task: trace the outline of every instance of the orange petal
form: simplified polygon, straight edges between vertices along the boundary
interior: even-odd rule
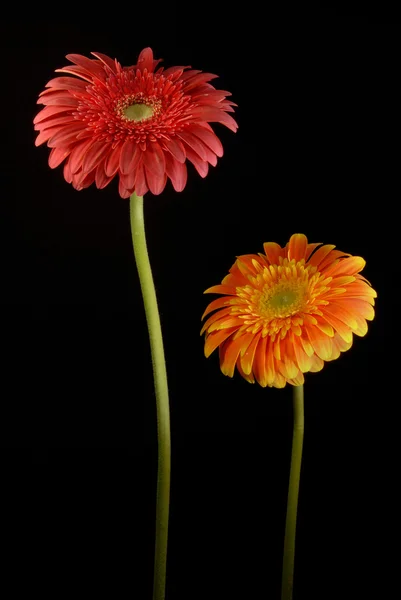
[[[236,288],[232,286],[226,285],[216,285],[207,289],[203,292],[204,294],[209,293],[221,294],[228,295],[236,295]]]
[[[316,355],[315,354],[312,358],[312,365],[310,369],[310,372],[316,372],[321,371],[324,365],[324,361]]]
[[[311,359],[306,353],[299,338],[295,337],[293,345],[297,363],[300,370],[304,373],[309,371],[311,367],[312,363]]]
[[[275,367],[275,362],[273,352],[273,343],[271,338],[269,336],[268,340],[268,344],[266,346],[265,369],[266,379],[266,383],[268,386],[272,386],[276,376]]]
[[[330,325],[325,321],[318,317],[316,320],[316,327],[322,331],[324,333],[330,337],[334,337],[334,331],[331,325]]]
[[[216,330],[221,330],[240,326],[244,324],[244,321],[235,316],[223,315],[222,318],[216,321],[208,327],[208,333],[211,333]],[[224,312],[223,308],[220,312]]]
[[[314,250],[318,247],[321,246],[321,243],[312,243],[307,245],[306,256],[305,254],[306,258],[305,259],[307,263],[309,263],[309,259]]]
[[[241,351],[241,358],[240,360],[243,371],[247,374],[251,373],[255,354],[256,348],[258,344],[261,335],[261,331],[255,335],[251,333],[246,334],[242,336],[243,342],[243,347]]]
[[[356,280],[355,276],[351,276],[347,275],[349,276],[335,276],[330,283],[330,287],[332,288],[336,287],[340,287],[344,286],[348,288],[349,284],[355,282]]]
[[[328,314],[334,316],[340,320],[352,329],[356,329],[357,325],[356,321],[353,316],[353,311],[347,310],[345,303],[341,300],[341,304],[333,302],[323,308],[324,315]]]
[[[283,361],[277,361],[276,363],[278,370],[287,380],[296,377],[299,371],[296,365],[290,360],[286,354],[283,357]]]
[[[254,277],[257,273],[253,264],[253,260],[258,259],[257,255],[244,255],[237,257],[236,264],[242,275],[247,278],[250,275]]]
[[[312,346],[306,336],[305,330],[304,330],[302,335],[299,339],[302,345],[303,349],[308,357],[311,357],[314,353],[313,347]]]
[[[333,339],[333,346],[341,352],[344,352],[350,349],[352,345],[353,341],[353,339],[351,335],[351,340],[347,342],[337,333],[335,333],[335,335]]]
[[[264,251],[270,264],[274,265],[279,263],[279,257],[284,255],[284,249],[278,244],[274,242],[268,242],[263,244]]]
[[[230,340],[226,343],[222,349],[222,357],[223,359],[220,366],[222,373],[227,376],[233,377],[234,373],[235,366],[243,344],[243,338],[241,337],[234,340]]]
[[[309,260],[308,263],[309,264],[318,268],[320,264],[323,260],[335,247],[335,245],[324,245],[319,248],[313,255]]]
[[[343,297],[349,297],[363,299],[373,305],[374,305],[374,300],[377,296],[376,291],[367,284],[363,282],[355,282],[347,287]]]
[[[326,335],[317,329],[317,326],[306,326],[306,331],[309,339],[317,356],[323,360],[327,360],[331,356],[332,350],[332,343],[331,338]]]
[[[352,342],[352,330],[344,323],[333,315],[329,314],[325,311],[323,317],[334,329],[341,337],[346,343]]]
[[[368,326],[366,320],[362,315],[354,313],[354,317],[357,322],[357,327],[354,331],[355,334],[361,337],[365,336],[368,330]]]
[[[275,377],[272,386],[278,388],[284,388],[287,382],[285,378],[280,372],[276,371],[275,373]]]
[[[368,320],[373,320],[375,315],[374,309],[368,302],[361,299],[344,298],[342,302],[342,306],[348,310],[353,314],[356,313]]]
[[[305,256],[307,248],[307,237],[303,234],[293,234],[289,240],[288,253],[288,259],[290,260],[294,259],[298,261],[305,259]]]
[[[329,267],[325,274],[327,276],[332,276],[349,275],[353,275],[357,273],[363,269],[367,262],[361,257],[357,256],[350,256],[352,257],[341,259],[335,266]]]
[[[304,383],[304,377],[303,373],[299,371],[297,376],[295,378],[291,379],[288,380],[288,383],[295,386],[303,385]]]
[[[224,297],[220,298],[218,298],[210,303],[207,307],[201,318],[201,321],[208,314],[213,311],[217,309],[221,308],[225,306],[230,302],[230,298]]]
[[[259,340],[255,355],[253,366],[253,372],[255,376],[258,383],[263,387],[267,387],[267,380],[265,364],[266,364],[267,349],[267,344],[270,338],[266,336],[267,337],[259,338]]]
[[[200,334],[201,335],[208,329],[210,325],[230,314],[231,310],[231,308],[225,308],[220,310],[207,319],[202,328]],[[214,330],[212,329],[211,328],[210,332]]]
[[[244,379],[250,383],[255,383],[255,379],[252,373],[245,373],[243,370],[241,366],[241,362],[238,360],[236,364],[236,366],[240,374]]]
[[[205,357],[208,358],[214,350],[228,338],[237,328],[232,328],[230,329],[222,330],[214,332],[208,335],[205,341],[205,345],[204,349]]]
[[[278,338],[277,336],[272,345],[273,349],[273,353],[274,357],[278,360],[281,360],[281,356],[280,341],[281,341],[279,337]]]
[[[320,263],[319,267],[319,271],[325,271],[325,269],[328,269],[338,263],[340,258],[350,257],[351,255],[347,253],[345,253],[339,250],[332,250],[332,252]]]

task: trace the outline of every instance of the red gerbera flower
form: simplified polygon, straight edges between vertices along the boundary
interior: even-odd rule
[[[252,384],[256,379],[261,386],[283,387],[288,383],[297,386],[304,384],[303,373],[320,371],[325,362],[336,359],[351,347],[354,335],[363,336],[367,333],[367,321],[374,318],[374,299],[377,294],[360,272],[365,264],[364,259],[334,249],[334,245],[310,244],[304,234],[294,234],[284,248],[273,242],[264,243],[264,254],[239,256],[222,283],[207,289],[205,293],[216,293],[224,296],[211,302],[202,317],[216,311],[204,324],[201,333],[206,332],[205,349],[206,358],[219,346],[221,371],[232,378],[236,366],[240,374]]]
[[[190,161],[202,177],[207,176],[209,163],[214,166],[223,154],[223,146],[208,122],[219,122],[235,132],[238,125],[229,114],[236,105],[225,98],[231,95],[228,91],[217,90],[208,82],[218,76],[181,66],[155,70],[160,60],[154,60],[152,50],[147,48],[141,51],[137,65],[123,68],[118,62],[100,53],[93,53],[95,60],[74,53],[66,56],[74,64],[56,70],[79,77],[62,76],[51,80],[40,95],[38,103],[46,105],[34,119],[35,129],[39,131],[35,144],[47,143],[50,148],[49,164],[52,169],[64,162],[64,178],[79,191],[95,182],[98,188],[104,188],[115,176],[119,174],[119,194],[126,199],[134,192],[141,197],[149,190],[156,195],[161,193],[170,177],[175,191],[183,191],[187,180],[186,158]]]

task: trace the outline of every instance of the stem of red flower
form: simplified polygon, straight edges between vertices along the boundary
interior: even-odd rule
[[[170,421],[167,377],[161,328],[156,296],[146,242],[143,206],[143,197],[133,193],[130,199],[130,216],[132,237],[135,257],[139,276],[148,328],[153,368],[157,413],[158,457],[158,465],[156,511],[155,549],[154,570],[153,600],[165,600],[168,529],[170,490],[171,451],[170,444]]]
[[[297,512],[301,467],[304,430],[304,394],[303,385],[293,387],[293,406],[294,420],[291,461],[285,530],[282,577],[282,591],[281,600],[292,600],[293,592],[294,566]]]

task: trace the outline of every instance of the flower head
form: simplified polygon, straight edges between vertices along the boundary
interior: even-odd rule
[[[281,388],[288,384],[303,385],[305,372],[322,370],[325,361],[333,360],[352,346],[353,334],[364,336],[367,332],[367,321],[374,318],[374,299],[377,295],[367,280],[359,274],[365,265],[364,259],[341,252],[332,245],[310,244],[304,234],[294,234],[284,248],[273,242],[264,243],[264,254],[239,256],[222,283],[204,291],[225,295],[211,302],[201,318],[216,310],[206,321],[200,333],[206,332],[205,347],[206,358],[219,346],[221,371],[232,378],[236,366],[241,375],[249,382],[257,381],[260,385]]]
[[[215,89],[209,82],[218,76],[181,66],[157,69],[160,60],[154,60],[152,49],[146,48],[141,52],[136,65],[124,68],[116,61],[101,53],[93,53],[95,60],[76,54],[67,54],[67,59],[74,64],[56,70],[64,75],[50,80],[37,102],[45,106],[34,119],[35,129],[39,131],[35,144],[47,143],[50,148],[49,164],[52,169],[64,162],[64,178],[79,191],[95,182],[98,188],[104,188],[115,176],[119,175],[119,193],[124,199],[134,192],[140,197],[149,190],[154,194],[161,194],[169,177],[176,191],[183,191],[187,180],[186,159],[190,161],[202,177],[207,176],[209,164],[215,166],[219,157],[223,156],[223,146],[208,123],[217,121],[235,132],[237,128],[236,122],[228,113],[234,111],[235,103],[225,100],[229,92]]]

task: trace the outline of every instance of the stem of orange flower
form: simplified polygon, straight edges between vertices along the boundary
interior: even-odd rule
[[[130,199],[130,216],[132,237],[135,257],[140,281],[150,341],[156,399],[157,417],[158,452],[155,547],[153,595],[153,600],[165,600],[169,509],[170,489],[171,451],[170,442],[170,421],[167,377],[161,328],[156,296],[146,242],[143,206],[143,197],[133,193]]]
[[[285,531],[283,561],[282,580],[282,591],[281,600],[292,600],[293,592],[295,547],[297,512],[301,467],[304,432],[304,394],[303,385],[293,387],[293,410],[294,418],[292,448],[290,473]]]

